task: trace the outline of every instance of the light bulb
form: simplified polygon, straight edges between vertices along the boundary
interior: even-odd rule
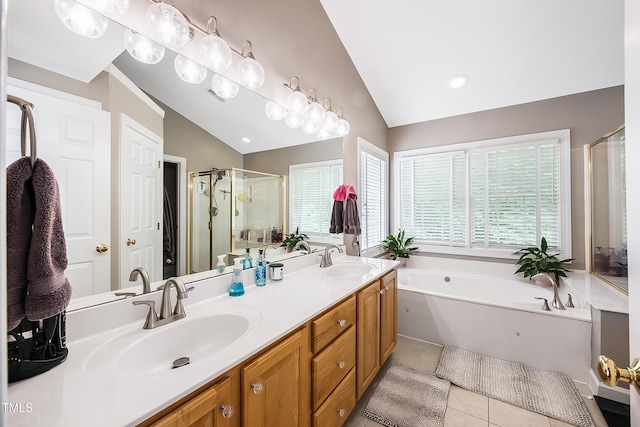
[[[286,125],[290,128],[297,128],[301,127],[304,123],[305,121],[303,116],[298,114],[291,114],[289,111],[284,119]]]
[[[264,69],[260,63],[251,57],[246,57],[240,61],[236,67],[236,71],[241,85],[251,89],[257,89],[264,83],[265,77],[265,73]]]
[[[198,51],[201,59],[206,66],[218,71],[222,71],[228,68],[232,62],[232,52],[227,42],[220,37],[214,34],[210,34],[201,39],[198,45]]]
[[[308,106],[306,110],[305,115],[306,120],[313,123],[318,125],[318,127],[322,124],[325,118],[326,111],[322,105],[316,101],[312,101]],[[310,133],[315,133],[314,131]]]
[[[164,3],[154,3],[146,10],[145,20],[151,31],[151,37],[155,40],[169,47],[179,47],[184,45],[190,39],[190,29],[187,21],[180,11],[171,5]]]
[[[128,10],[129,6],[129,0],[82,0],[81,2],[101,13],[107,14],[116,12],[114,13],[122,14]]]
[[[322,128],[326,129],[329,132],[334,132],[338,125],[339,118],[338,117],[333,111],[327,111],[322,125]]]
[[[303,124],[301,128],[302,132],[306,134],[311,135],[317,133],[320,129],[320,125],[317,124],[317,123],[306,120]]]
[[[339,119],[338,124],[335,130],[336,136],[340,137],[343,136],[347,135],[350,131],[350,125],[348,121],[343,118]]]
[[[206,78],[207,72],[207,68],[181,55],[176,55],[174,62],[174,68],[179,77],[185,82],[193,84],[199,84]]]
[[[308,104],[307,97],[303,93],[298,90],[296,90],[289,94],[286,101],[286,107],[289,114],[298,115],[302,115],[307,108]]]
[[[286,115],[286,109],[280,105],[272,101],[268,101],[265,106],[265,113],[269,119],[274,120],[279,120],[283,119]]]
[[[104,16],[72,0],[54,0],[54,8],[58,17],[64,24],[68,28],[79,35],[90,38],[98,38],[105,34],[108,28],[108,19]]]
[[[239,85],[236,83],[218,74],[214,74],[211,84],[212,86],[212,90],[219,96],[226,99],[231,99],[238,95],[239,91]]]
[[[458,74],[460,75],[455,75],[450,79],[449,83],[451,87],[456,89],[461,87],[465,85],[468,81],[468,76],[467,76],[463,74]]]
[[[316,137],[320,140],[325,140],[333,137],[335,135],[322,126],[316,135]]]
[[[148,64],[155,64],[161,61],[165,52],[165,48],[157,43],[140,34],[136,33],[129,29],[125,29],[124,36],[125,47],[130,54],[138,61]]]

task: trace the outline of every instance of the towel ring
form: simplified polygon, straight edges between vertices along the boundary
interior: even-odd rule
[[[11,95],[7,95],[7,101],[16,104],[22,110],[20,139],[21,145],[21,155],[26,156],[26,129],[28,124],[29,129],[30,147],[30,158],[31,166],[34,167],[37,157],[37,151],[35,125],[34,123],[33,112],[34,105],[31,103],[19,97]]]

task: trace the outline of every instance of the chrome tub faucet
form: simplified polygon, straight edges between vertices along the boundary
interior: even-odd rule
[[[533,279],[545,279],[550,282],[553,287],[553,292],[554,294],[552,303],[552,307],[561,310],[565,310],[565,308],[559,297],[558,292],[558,284],[554,278],[550,274],[546,273],[539,273],[531,277]]]

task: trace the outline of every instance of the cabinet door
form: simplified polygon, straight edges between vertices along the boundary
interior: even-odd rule
[[[372,381],[379,370],[380,362],[380,281],[376,281],[361,291],[357,295],[357,398],[359,399]]]
[[[199,394],[152,425],[152,427],[230,427],[234,418],[240,415],[235,413],[235,409],[231,404],[231,379],[227,378]]]
[[[381,279],[380,300],[381,309],[380,316],[380,364],[382,365],[387,359],[395,347],[397,340],[397,285],[396,272],[392,271],[386,275]]]
[[[304,328],[284,340],[246,366],[242,370],[243,425],[255,427],[309,426],[309,409],[303,405],[310,406],[310,384],[309,375],[310,365],[308,357],[308,329]]]

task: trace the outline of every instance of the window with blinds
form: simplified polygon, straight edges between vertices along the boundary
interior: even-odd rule
[[[456,145],[416,151],[396,153],[398,189],[396,214],[398,226],[423,245],[453,248],[444,252],[486,255],[480,252],[498,251],[491,256],[527,246],[538,245],[543,235],[551,247],[570,255],[570,211],[569,130]]]
[[[338,186],[343,184],[343,160],[318,162],[294,165],[290,165],[289,174],[290,197],[289,228],[293,233],[299,226],[300,233],[306,234],[311,238],[330,237],[329,230],[333,204],[333,192]]]
[[[380,245],[382,240],[387,236],[387,219],[388,199],[387,195],[388,181],[388,153],[359,138],[359,197],[361,209],[361,229],[360,246],[362,251],[370,250]]]

